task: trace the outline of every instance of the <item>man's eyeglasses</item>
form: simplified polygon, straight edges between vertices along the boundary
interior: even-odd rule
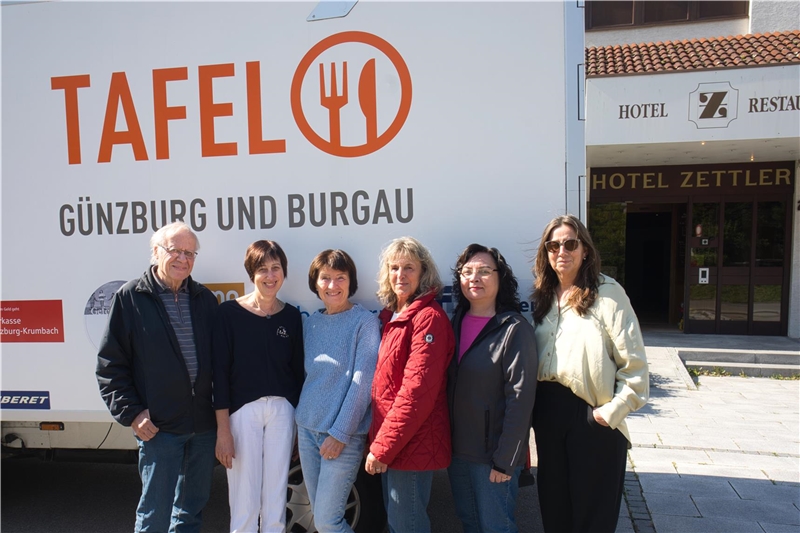
[[[475,269],[469,268],[464,268],[459,271],[460,276],[463,278],[471,278],[474,274],[481,278],[487,278],[493,274],[491,273],[497,271],[497,269],[493,269],[486,267],[482,268]]]
[[[552,253],[556,253],[560,251],[561,245],[569,252],[573,252],[578,248],[580,243],[580,239],[568,239],[562,242],[554,241],[549,241],[545,242],[545,247],[548,252]]]
[[[182,250],[173,248],[169,249],[162,245],[158,245],[168,254],[174,258],[178,258],[182,255],[188,260],[194,260],[199,252],[194,251]]]

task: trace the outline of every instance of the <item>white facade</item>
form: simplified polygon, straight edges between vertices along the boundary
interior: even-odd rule
[[[797,215],[800,213],[800,180],[796,179],[793,203],[795,207],[793,211],[793,232],[792,255],[791,278],[789,313],[788,336],[792,338],[800,338],[800,216]],[[800,161],[797,162],[795,173],[796,177],[800,171]]]

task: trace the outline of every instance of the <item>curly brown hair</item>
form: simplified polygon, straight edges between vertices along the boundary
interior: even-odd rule
[[[500,252],[495,248],[473,243],[468,246],[459,256],[452,271],[453,278],[452,285],[452,298],[457,302],[456,311],[470,308],[470,303],[461,290],[461,268],[478,253],[486,253],[493,259],[496,265],[499,278],[499,286],[495,304],[496,313],[506,310],[521,311],[521,305],[518,290],[518,283],[510,266]]]

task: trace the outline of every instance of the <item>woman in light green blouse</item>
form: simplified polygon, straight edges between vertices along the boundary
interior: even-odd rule
[[[538,458],[539,497],[545,532],[615,532],[620,507],[629,441],[625,417],[645,404],[649,394],[649,380],[644,345],[638,321],[624,290],[615,280],[600,273],[600,258],[587,229],[580,220],[570,214],[553,219],[544,230],[533,270],[535,281],[533,318],[539,359],[538,386],[533,418]]]

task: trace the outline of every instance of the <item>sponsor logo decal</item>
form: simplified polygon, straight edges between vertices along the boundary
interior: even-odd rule
[[[31,409],[50,410],[50,400],[49,391],[0,391],[0,409]]]
[[[0,342],[64,342],[63,310],[61,300],[25,300],[21,301],[0,301]]]
[[[106,327],[107,321],[107,316],[110,310],[112,300],[114,293],[126,282],[121,280],[117,280],[103,284],[94,291],[89,298],[84,308],[84,318],[87,336],[94,347],[98,348]]]
[[[219,303],[235,299],[245,294],[244,283],[203,283],[203,285],[211,291],[216,297]]]

